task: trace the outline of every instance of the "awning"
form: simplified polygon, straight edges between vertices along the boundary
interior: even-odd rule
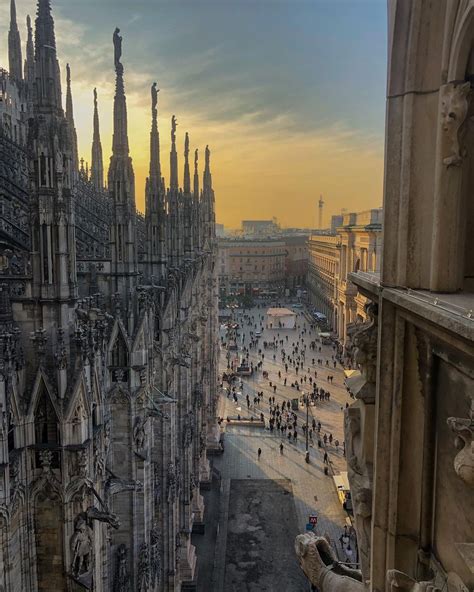
[[[347,387],[352,394],[352,395],[357,396],[357,395],[366,382],[366,380],[359,370],[344,370],[345,377],[344,381]]]

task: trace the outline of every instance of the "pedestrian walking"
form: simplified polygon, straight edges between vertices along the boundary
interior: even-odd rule
[[[324,464],[328,464],[329,460],[328,457],[328,453],[326,452],[325,451],[323,460]]]
[[[262,452],[261,448],[258,448],[258,459],[259,461]]]
[[[281,442],[279,447],[280,451],[280,454],[284,454],[283,453],[284,448],[282,443]]]

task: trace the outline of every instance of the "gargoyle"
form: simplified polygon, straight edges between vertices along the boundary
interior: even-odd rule
[[[339,562],[335,556],[333,551],[328,542],[325,538],[316,536],[314,533],[306,533],[297,536],[295,542],[295,550],[299,560],[300,565],[312,585],[316,587],[319,592],[365,592],[366,588],[362,582],[362,576],[360,571],[348,568]]]

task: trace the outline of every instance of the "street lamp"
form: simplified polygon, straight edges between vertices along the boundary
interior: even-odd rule
[[[309,434],[309,397],[303,392],[303,399],[306,403],[306,447],[305,460],[308,464],[309,462],[309,440],[308,442]]]

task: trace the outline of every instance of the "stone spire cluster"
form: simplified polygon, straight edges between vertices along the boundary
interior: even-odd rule
[[[191,194],[189,134],[184,137],[184,190],[179,187],[175,116],[172,121],[172,173],[168,190],[161,172],[157,85],[151,86],[150,168],[146,186],[146,216],[135,209],[134,173],[129,150],[121,32],[116,28],[113,38],[116,83],[114,102],[113,149],[105,184],[96,89],[94,93],[94,108],[91,177],[84,157],[78,161],[70,67],[66,66],[65,110],[61,101],[61,81],[50,0],[37,0],[35,46],[29,17],[23,79],[18,50],[15,8],[13,1],[10,46],[12,73],[0,72],[11,96],[8,125],[0,117],[0,146],[11,204],[3,213],[3,236],[0,251],[8,265],[0,266],[0,404],[3,410],[4,445],[0,447],[0,482],[9,485],[2,490],[4,534],[0,548],[0,588],[4,591],[93,589],[101,592],[116,590],[180,590],[196,588],[197,557],[190,533],[204,529],[204,502],[200,490],[211,485],[211,471],[207,454],[221,451],[216,414],[218,396],[217,247],[204,238],[209,222],[210,168],[207,160],[205,190],[200,200],[196,150],[194,190]]]
[[[95,87],[93,92],[94,100],[93,129],[93,137],[91,161],[91,181],[96,189],[100,191],[104,188],[104,181],[103,158],[102,148],[100,136],[99,121],[97,98],[97,91]]]
[[[10,75],[13,80],[20,81],[23,79],[22,72],[22,55],[20,35],[19,33],[16,16],[16,9],[15,0],[11,0],[10,11],[10,26],[8,36],[8,43],[9,63]]]

